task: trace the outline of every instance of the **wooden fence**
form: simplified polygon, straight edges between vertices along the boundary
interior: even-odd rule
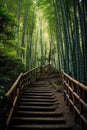
[[[82,130],[86,130],[87,128],[87,86],[84,85],[71,77],[65,73],[63,71],[62,76],[63,80],[64,92],[64,98],[67,103],[68,106],[69,104],[70,110],[74,113],[75,119],[76,121],[80,123],[78,124],[81,124],[81,128]]]

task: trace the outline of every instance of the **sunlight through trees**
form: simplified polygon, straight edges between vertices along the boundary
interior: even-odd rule
[[[63,70],[67,73],[74,77],[76,79],[86,84],[87,84],[87,44],[86,46],[87,40],[87,11],[86,0],[83,1],[79,0],[47,0],[15,0],[14,2],[11,0],[6,0],[8,1],[1,0],[0,3],[1,8],[0,11],[0,22],[1,20],[0,27],[1,28],[0,35],[1,40],[0,43],[0,50],[4,53],[8,52],[8,55],[13,55],[18,58],[20,58],[25,65],[26,69],[29,70],[35,67],[36,66],[44,65],[50,63],[54,65],[58,71],[62,71]],[[3,28],[2,30],[2,26],[3,24]]]

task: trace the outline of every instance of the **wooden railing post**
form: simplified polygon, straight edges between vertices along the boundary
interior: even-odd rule
[[[67,100],[66,97],[67,89],[65,84],[66,80],[65,82],[65,76],[62,77],[64,77],[63,82],[64,86],[63,84],[64,88],[64,100],[66,101]]]
[[[64,76],[64,72],[62,71],[61,73],[62,77],[61,75],[62,79],[62,83],[64,92],[64,101],[66,101],[66,93],[65,95],[66,91],[66,88],[64,83],[65,81]]]
[[[74,109],[73,108],[75,104],[75,98],[73,92],[74,94],[74,85],[72,81],[72,103],[73,101],[72,108],[72,112],[74,112]]]

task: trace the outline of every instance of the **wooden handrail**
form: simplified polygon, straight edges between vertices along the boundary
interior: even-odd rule
[[[24,73],[25,74],[22,73],[20,74],[14,83],[5,95],[5,102],[3,103],[7,104],[6,107],[7,105],[6,109],[7,109],[6,113],[6,117],[4,125],[5,123],[6,125],[5,130],[7,129],[11,120],[14,110],[15,108],[16,110],[17,103],[19,99],[23,89],[25,85],[30,85],[28,84],[35,82],[39,77],[40,79],[40,72],[42,72],[42,68],[43,69],[48,66],[48,67],[52,67],[50,65],[46,65],[42,67],[36,67],[33,69],[29,71]]]
[[[76,112],[78,116],[75,115],[77,119],[81,119],[80,120],[81,127],[85,127],[81,129],[85,130],[86,127],[87,129],[87,117],[84,115],[87,115],[87,103],[84,97],[84,92],[86,92],[87,94],[87,86],[74,79],[64,72],[62,72],[62,77],[64,89],[64,95],[66,96],[64,96],[67,103],[67,105],[69,105],[71,110],[72,107],[74,112],[75,111]]]
[[[22,80],[23,73],[21,73],[16,80],[12,86],[5,95],[6,102],[7,106],[6,104],[7,107],[6,110],[7,108],[6,115],[7,113],[6,118],[6,128],[7,128],[9,124],[13,113],[17,103],[21,90]]]
[[[87,91],[87,86],[74,79],[64,72],[64,74],[63,72],[64,76],[66,76],[69,80],[77,85],[86,91]]]
[[[29,71],[24,73],[25,74],[22,73],[20,74],[12,86],[9,90],[5,95],[5,97],[7,104],[7,113],[6,124],[6,128],[8,128],[10,122],[14,111],[15,108],[16,110],[17,103],[23,88],[25,85],[33,82],[37,80],[35,79],[38,77],[35,77],[36,73],[36,69],[39,67],[35,68]]]
[[[37,69],[38,68],[40,67],[36,67],[28,71],[23,74],[24,76]]]
[[[9,90],[5,95],[8,99],[9,98],[11,94],[12,94],[16,87],[18,83],[22,77],[23,73],[21,73],[18,77],[17,79]]]

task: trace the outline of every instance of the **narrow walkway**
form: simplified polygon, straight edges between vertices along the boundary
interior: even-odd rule
[[[43,78],[42,78],[35,83],[30,86],[29,86],[26,88],[24,90],[18,103],[18,104],[16,112],[13,117],[12,121],[9,127],[9,130],[15,129],[18,130],[46,130],[78,130],[78,129],[74,122],[72,117],[73,117],[65,103],[63,97],[63,93],[61,92],[56,91],[56,89],[52,87],[52,82],[53,82],[57,79],[54,77],[45,77]]]

